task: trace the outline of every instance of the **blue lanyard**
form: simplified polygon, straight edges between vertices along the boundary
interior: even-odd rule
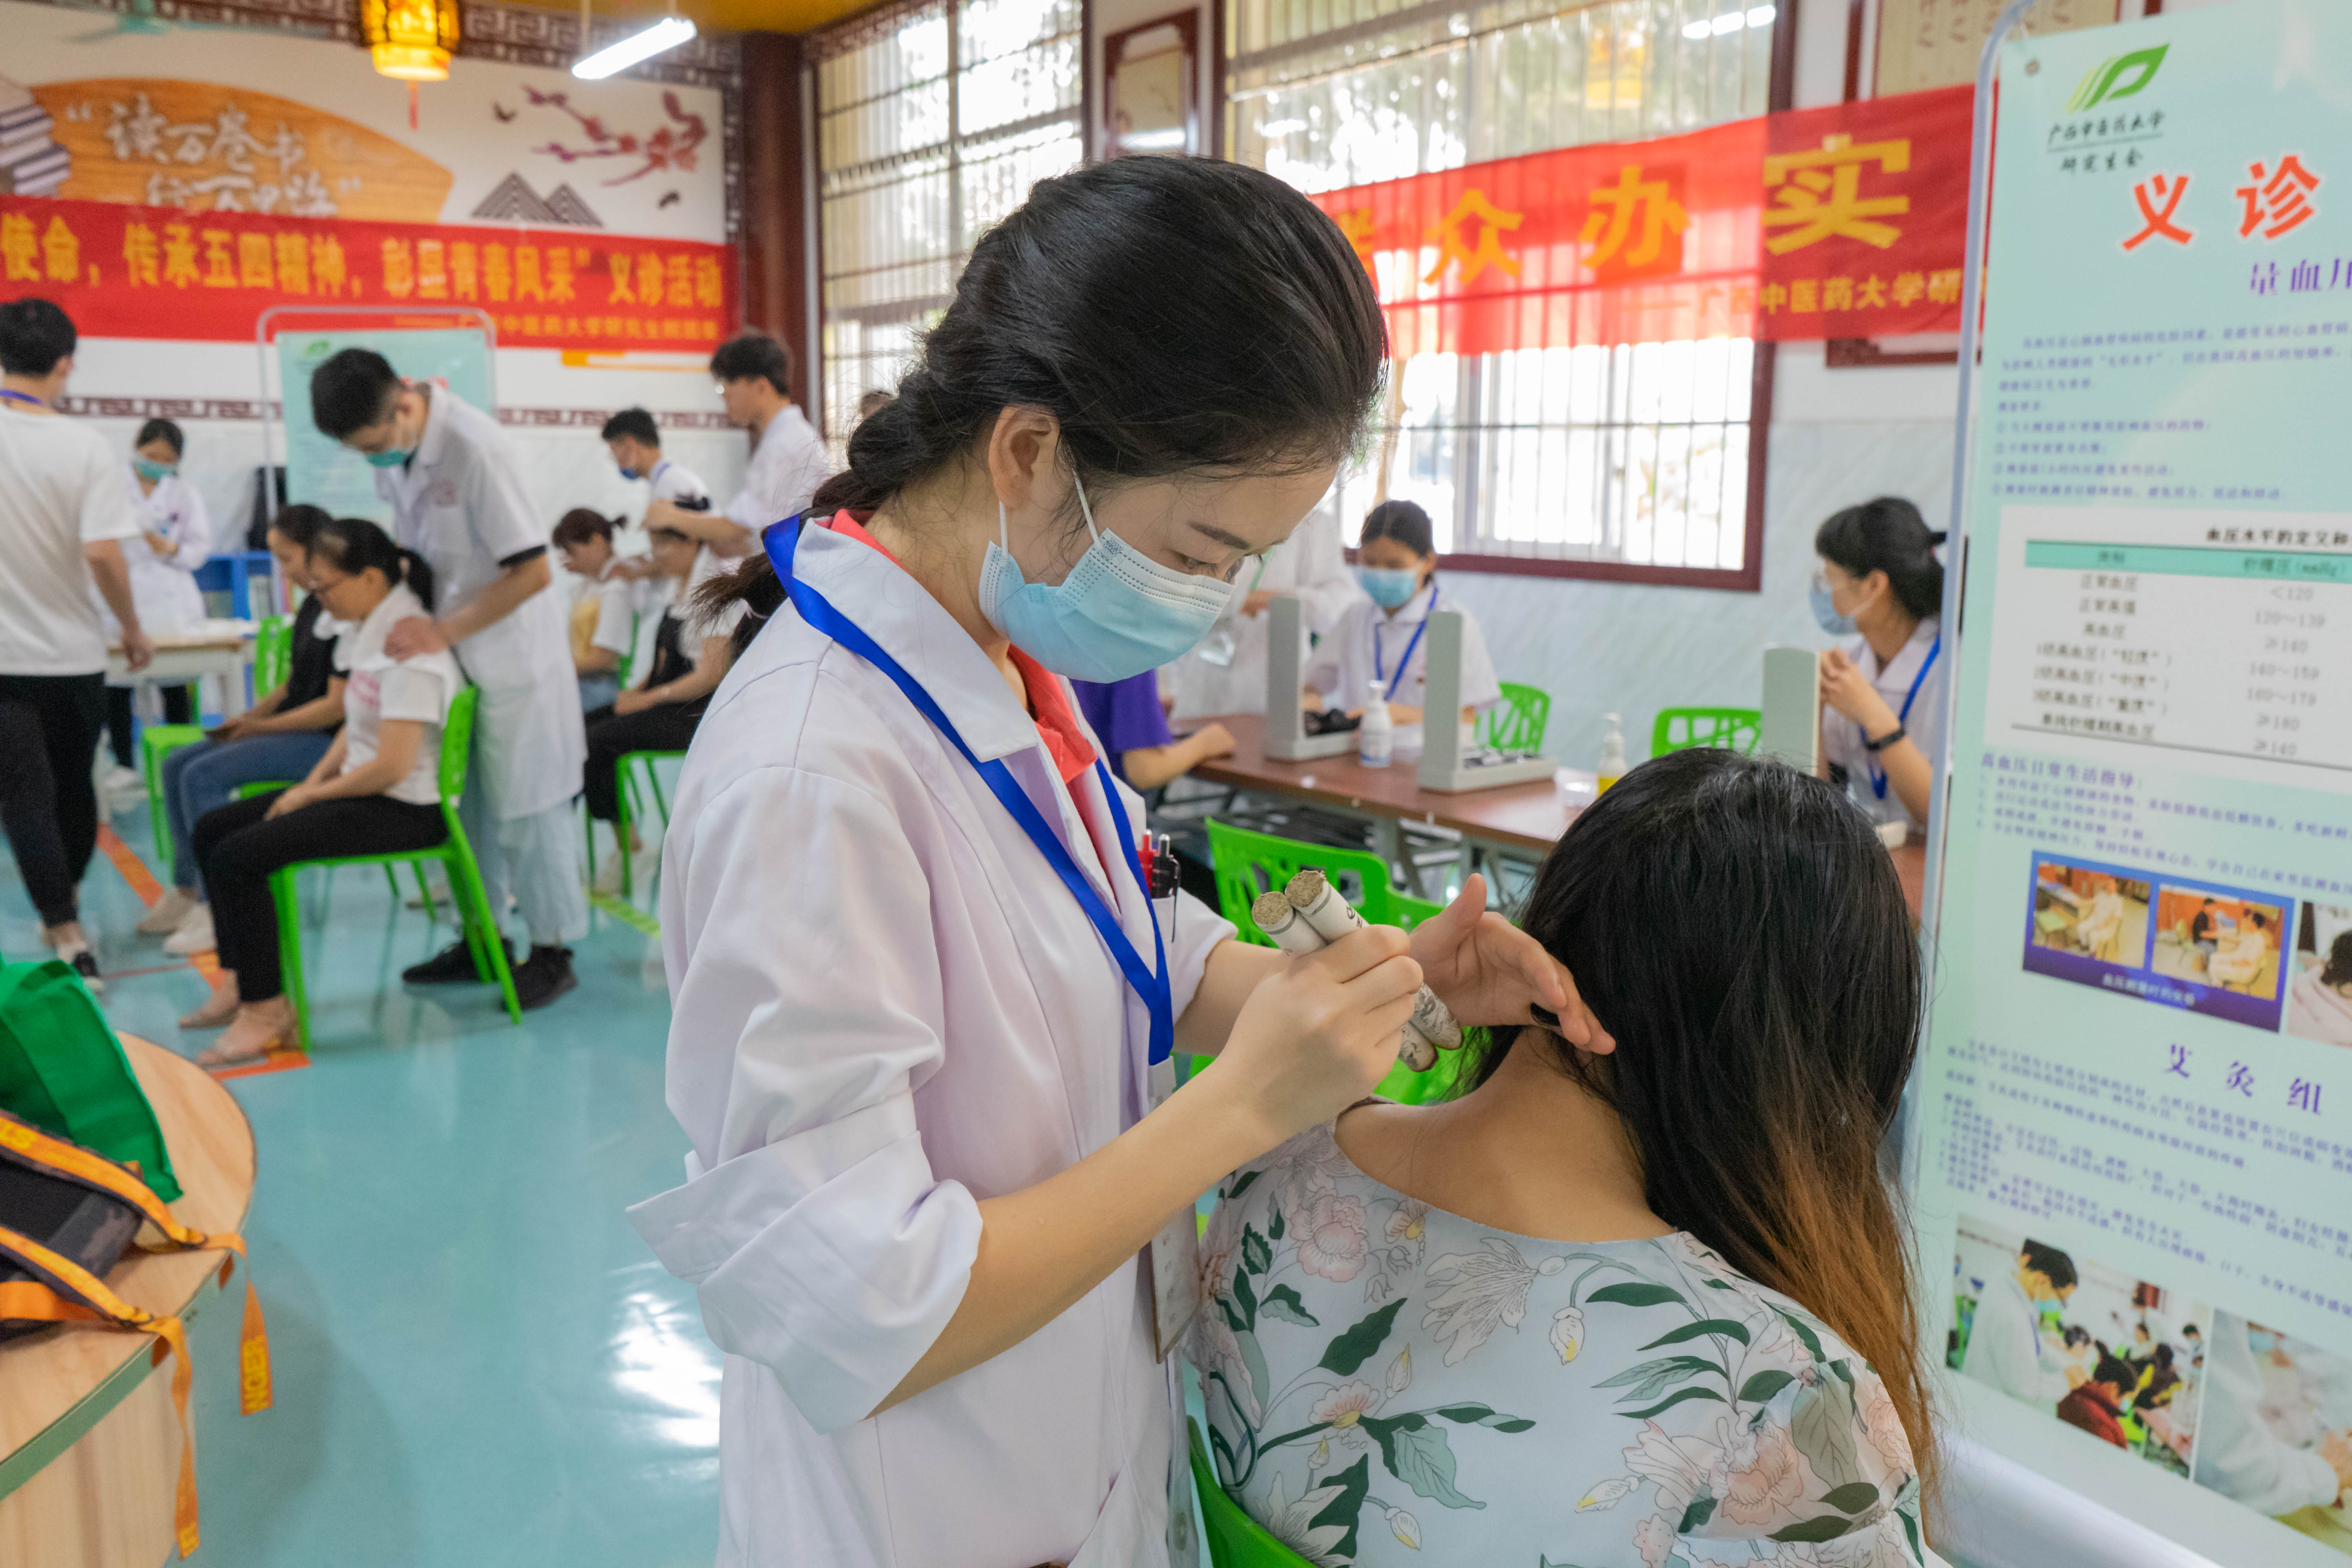
[[[0,398],[46,409],[49,406],[45,401],[37,397],[11,389],[0,388]]]
[[[647,475],[647,482],[651,485],[657,485],[663,473],[670,464],[668,459],[665,458],[657,462],[656,466]]]
[[[1397,668],[1397,679],[1402,681],[1428,625],[1428,616],[1435,612],[1440,593],[1433,583],[1430,603],[1406,647]],[[1394,700],[1397,694],[1382,667],[1381,622],[1377,618],[1371,623],[1375,645],[1375,679],[1381,680],[1389,699]]]
[[[1149,1062],[1155,1066],[1171,1058],[1173,1041],[1172,991],[1164,948],[1156,916],[1153,921],[1156,967],[1148,967],[1112,912],[1084,876],[1068,851],[1002,760],[980,761],[928,691],[854,622],[793,573],[792,564],[803,518],[793,517],[770,526],[762,535],[766,552],[802,620],[880,669],[975,769],[1074,895],[1129,984],[1145,1005],[1150,1016]],[[1136,841],[1116,786],[1099,756],[1094,763],[1114,821],[1118,853],[1150,904],[1150,893],[1135,858]]]
[[[1911,683],[1898,714],[1898,726],[1906,723],[1917,692],[1940,652],[1940,633],[1937,634],[1927,655]],[[1877,764],[1873,754],[1865,751],[1865,757],[1870,759],[1866,765],[1875,798],[1882,800],[1885,798],[1888,783],[1887,776]],[[1866,745],[1868,739],[1866,729],[1856,724]]]

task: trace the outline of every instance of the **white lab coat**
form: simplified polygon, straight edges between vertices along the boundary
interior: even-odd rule
[[[1337,628],[1318,645],[1304,682],[1322,694],[1326,706],[1355,711],[1368,704],[1370,680],[1385,679],[1388,701],[1424,708],[1428,638],[1415,637],[1432,608],[1464,611],[1460,691],[1463,706],[1482,710],[1501,700],[1500,685],[1478,621],[1460,603],[1447,601],[1441,578],[1433,577],[1391,616],[1364,596],[1349,605]],[[1398,724],[1392,742],[1397,757],[1419,756],[1423,742],[1422,724]]]
[[[1866,639],[1857,638],[1846,649],[1892,711],[1901,715],[1907,736],[1929,760],[1932,776],[1941,772],[1944,706],[1951,656],[1938,653],[1912,696],[1912,684],[1939,637],[1939,618],[1931,616],[1920,621],[1906,644],[1883,667]],[[1878,762],[1867,750],[1861,725],[1825,707],[1821,718],[1825,759],[1846,769],[1848,795],[1877,823],[1907,822],[1913,832],[1924,832],[1924,818],[1912,817],[1890,781],[1882,798],[1872,784],[1870,771]],[[1906,696],[1911,703],[1907,715],[1903,715]]]
[[[1240,606],[1254,589],[1300,599],[1304,634],[1329,637],[1350,605],[1364,598],[1347,563],[1337,513],[1322,507],[1307,518],[1287,540],[1266,554],[1262,579],[1254,564],[1244,564],[1222,623],[1234,633],[1234,656],[1223,668],[1202,658],[1200,646],[1162,671],[1161,689],[1175,694],[1173,719],[1181,723],[1227,714],[1267,711],[1268,621],[1265,613],[1244,616]],[[1303,645],[1300,668],[1306,668],[1308,654]]]
[[[163,534],[175,547],[166,555],[153,552],[142,536],[121,542],[133,601],[144,630],[151,635],[194,629],[206,618],[204,599],[193,575],[211,556],[213,526],[201,495],[174,473],[162,479],[151,494],[142,494],[134,470],[125,465],[124,481],[141,531]],[[120,636],[120,625],[100,601],[103,619],[110,641]]]
[[[2274,1516],[2335,1501],[2339,1487],[2335,1470],[2314,1450],[2293,1447],[2277,1436],[2263,1420],[2258,1408],[2264,1390],[2260,1369],[2250,1348],[2245,1320],[2217,1311],[2204,1370],[2207,1383],[2195,1450],[2194,1480],[2259,1512]]]
[[[1144,1112],[1148,1017],[1075,899],[987,785],[882,672],[804,625],[787,605],[777,612],[716,692],[678,783],[662,876],[662,938],[673,997],[667,1099],[691,1141],[687,1184],[635,1206],[631,1218],[669,1269],[697,1285],[707,1330],[722,1352],[722,1566],[842,1568],[1149,1568],[1164,1563],[1172,1416],[1139,1267],[1124,1267],[1024,1343],[869,1419],[943,1329],[963,1295],[981,1231],[977,1201],[1031,1187],[1112,1140]],[[993,665],[929,594],[872,546],[813,527],[798,544],[796,570],[924,685],[981,758],[1003,758],[1149,961],[1152,914],[1126,866],[1105,872],[1094,836],[1113,831],[1096,773],[1066,790],[1035,727]],[[1185,899],[1167,952],[1180,1015],[1229,924]],[[1139,797],[1119,785],[1131,827],[1142,824]]]
[[[500,563],[549,543],[549,529],[535,521],[518,460],[497,421],[437,384],[431,387],[425,428],[407,466],[376,470],[377,493],[394,507],[396,541],[422,555],[434,570],[439,616],[465,607],[505,571]],[[562,595],[543,591],[455,648],[469,679],[481,689],[477,710],[474,760],[491,818],[509,822],[562,805],[578,792],[585,754],[584,731]]]
[[[773,415],[759,435],[740,491],[724,509],[724,515],[757,535],[770,524],[800,512],[809,505],[815,490],[832,472],[832,464],[823,442],[797,405],[787,404]]]
[[[2056,1352],[2044,1346],[2042,1339],[2039,1310],[2014,1276],[2009,1273],[1989,1283],[1978,1305],[1961,1369],[1963,1375],[1990,1385],[2050,1415],[2071,1390]]]

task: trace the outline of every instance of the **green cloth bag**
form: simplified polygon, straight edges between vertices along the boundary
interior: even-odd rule
[[[121,1043],[71,967],[58,960],[0,965],[0,1107],[28,1122],[133,1168],[151,1190],[168,1204],[182,1195],[153,1110],[141,1089]]]

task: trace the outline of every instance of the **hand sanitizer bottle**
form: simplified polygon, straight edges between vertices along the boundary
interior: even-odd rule
[[[1614,712],[1603,714],[1609,728],[1604,739],[1597,769],[1596,794],[1604,793],[1621,778],[1627,770],[1623,739],[1620,727],[1620,716]]]
[[[1370,696],[1360,723],[1359,731],[1360,762],[1366,767],[1387,767],[1391,760],[1394,728],[1386,700],[1385,684],[1379,680],[1369,681]]]

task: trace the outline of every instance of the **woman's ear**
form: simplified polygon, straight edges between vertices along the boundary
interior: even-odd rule
[[[1020,513],[1032,504],[1042,478],[1053,472],[1059,457],[1059,425],[1054,414],[1032,405],[1009,405],[1002,409],[988,439],[987,460],[993,496],[1010,513]]]

